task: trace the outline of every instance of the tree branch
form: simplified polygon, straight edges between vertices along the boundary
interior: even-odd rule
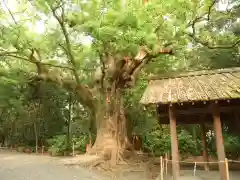
[[[217,0],[213,0],[213,1],[210,5],[208,9],[207,18],[208,22],[210,19],[212,9],[214,6],[218,1]]]
[[[30,62],[35,63],[38,69],[38,74],[35,78],[34,76],[34,80],[41,80],[54,83],[61,86],[66,89],[76,94],[78,98],[78,99],[81,103],[81,104],[85,105],[91,109],[92,111],[94,108],[94,103],[93,96],[90,90],[87,85],[78,84],[75,80],[68,79],[64,78],[59,74],[53,73],[47,69],[46,68],[39,58],[41,57],[39,52],[35,53],[38,55],[38,58],[34,56],[34,51],[37,51],[33,49],[32,48],[32,52],[29,58]]]
[[[61,78],[61,84],[63,88],[75,94],[79,102],[83,105],[88,107],[92,110],[96,109],[95,108],[94,102],[93,100],[93,96],[88,86],[81,85],[79,84],[74,80],[67,79]],[[59,79],[55,76],[50,73],[42,75],[43,74],[38,75],[33,78],[34,81],[41,81],[50,82],[59,85]]]
[[[19,59],[30,62],[30,63],[34,63],[35,65],[35,62],[31,61],[29,58],[25,57],[24,57],[17,55],[17,52],[3,52],[1,53],[0,54],[0,58],[1,56],[6,57],[12,57],[18,59]],[[54,64],[41,62],[42,65],[54,67],[58,68],[65,69],[73,70],[73,68],[67,66],[55,65]]]
[[[187,35],[191,38],[196,42],[210,49],[227,49],[236,47],[239,43],[240,45],[240,38],[236,40],[237,41],[232,44],[226,45],[215,45],[211,44],[207,41],[202,40],[198,37],[196,36],[196,32],[195,27],[196,23],[204,21],[204,20],[209,21],[211,20],[211,15],[212,9],[214,6],[218,1],[216,0],[214,0],[210,5],[208,8],[208,12],[201,16],[200,17],[196,17],[193,21],[188,24],[187,28],[191,27],[192,31],[192,33],[184,33]],[[207,16],[207,18],[204,17]]]
[[[202,14],[204,15],[198,16],[193,20],[189,22],[186,28],[192,27],[194,25],[199,22],[206,21],[210,21],[211,17],[211,15],[212,9],[217,2],[217,0],[213,0],[213,1],[208,8],[208,9],[207,13]]]
[[[152,60],[152,59],[164,54],[172,55],[172,49],[158,49],[160,50],[156,53],[153,53],[151,50],[146,47],[141,47],[138,53],[134,59],[135,60],[131,60],[131,63],[127,66],[131,68],[124,71],[123,78],[124,79],[128,82],[131,81],[130,82],[130,83],[131,84],[127,83],[127,86],[133,86],[135,83],[138,75],[142,68]],[[130,80],[129,80],[128,76],[129,78],[130,76]]]
[[[188,33],[186,34],[190,37],[196,42],[210,49],[228,49],[236,47],[239,43],[240,45],[240,39],[236,40],[237,41],[232,44],[226,45],[211,45],[209,42],[205,41],[204,41],[190,33]]]
[[[4,5],[8,11],[12,18],[12,19],[17,26],[17,22],[13,14],[7,5],[5,1],[6,0],[3,0]]]
[[[93,96],[88,86],[87,85],[83,85],[81,84],[79,76],[78,76],[76,68],[77,68],[76,61],[72,51],[71,44],[68,33],[66,27],[64,23],[64,16],[65,16],[64,12],[64,8],[63,5],[65,4],[60,4],[59,6],[55,7],[50,6],[50,8],[52,12],[54,17],[55,17],[59,24],[64,36],[66,44],[65,52],[67,53],[69,60],[73,67],[72,71],[76,81],[74,85],[65,80],[63,82],[63,86],[68,87],[70,87],[70,89],[74,90],[78,97],[80,101],[81,102],[91,108],[91,110],[93,110],[95,106]],[[58,9],[61,8],[61,15],[59,16],[57,15],[56,10]]]
[[[47,63],[43,63],[40,58],[41,58],[40,54],[37,49],[32,49],[32,53],[30,54],[29,58],[17,55],[17,52],[4,52],[0,53],[0,56],[4,56],[11,57],[19,59],[35,64],[37,68],[38,74],[37,76],[34,76],[33,80],[41,80],[49,82],[51,82],[58,85],[62,85],[62,87],[70,91],[75,93],[77,96],[79,101],[84,105],[85,105],[90,108],[94,109],[93,97],[91,92],[87,85],[85,85],[77,84],[76,81],[62,78],[59,74],[53,73],[46,68],[45,66],[50,66],[59,68],[63,68],[72,70],[72,68],[58,65],[54,65]],[[37,55],[37,57],[35,57],[35,56],[35,51]]]
[[[80,83],[80,79],[77,73],[76,69],[77,65],[76,67],[76,61],[73,55],[70,41],[67,30],[66,28],[63,20],[64,16],[64,10],[63,6],[57,7],[54,8],[50,6],[50,8],[52,12],[54,17],[55,17],[59,24],[63,33],[65,40],[66,44],[66,48],[67,52],[66,52],[71,63],[73,67],[73,73],[76,80],[79,85]],[[59,8],[61,8],[61,18],[56,14],[56,10]]]

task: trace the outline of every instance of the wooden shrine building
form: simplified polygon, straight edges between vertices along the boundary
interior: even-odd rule
[[[173,179],[177,180],[179,176],[179,155],[177,133],[176,128],[177,124],[199,124],[202,126],[203,134],[203,153],[204,161],[207,161],[206,139],[205,124],[209,123],[213,124],[216,140],[217,153],[219,162],[219,169],[221,177],[221,180],[226,180],[227,176],[226,174],[224,160],[225,162],[225,156],[224,141],[222,133],[222,123],[227,123],[240,129],[240,66],[239,68],[223,69],[208,71],[199,71],[169,76],[154,78],[150,80],[149,84],[144,93],[140,103],[145,105],[154,104],[158,113],[158,119],[160,124],[170,124],[171,140],[172,167]]]

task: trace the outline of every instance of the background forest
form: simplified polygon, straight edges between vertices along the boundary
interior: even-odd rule
[[[45,146],[46,150],[56,155],[63,155],[63,152],[70,151],[74,142],[75,149],[83,153],[90,140],[94,143],[97,138],[103,130],[101,128],[107,113],[115,121],[114,116],[110,112],[124,112],[122,119],[127,120],[123,130],[131,143],[132,135],[139,135],[143,141],[142,150],[158,155],[170,151],[170,140],[169,127],[165,125],[160,126],[157,122],[154,108],[146,108],[140,105],[139,101],[148,82],[150,76],[173,72],[181,72],[206,69],[228,68],[240,66],[240,0],[235,0],[223,5],[217,1],[177,0],[150,1],[145,3],[138,1],[124,1],[120,0],[110,1],[105,0],[79,1],[75,0],[61,1],[52,0],[12,1],[1,1],[0,19],[0,143],[4,146],[28,147],[36,152],[36,145],[40,147]],[[182,154],[200,155],[201,151],[201,139],[200,126],[195,125],[178,126],[179,148]],[[237,157],[240,150],[240,134],[225,125],[224,134],[226,151],[229,155]],[[131,74],[127,74],[129,66],[121,71],[118,64],[126,57],[133,61],[133,57],[137,54],[140,46],[146,46],[150,49],[135,67]],[[207,139],[209,152],[214,155],[216,153],[214,139],[210,132]],[[159,48],[166,48],[171,53],[165,55],[160,53]],[[121,106],[117,110],[118,104],[113,100],[119,98]],[[109,102],[115,109],[109,110]],[[105,115],[98,114],[105,111]],[[130,76],[125,79],[125,74]],[[207,129],[212,130],[211,125]]]

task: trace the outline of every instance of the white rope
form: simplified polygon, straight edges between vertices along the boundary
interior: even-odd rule
[[[207,164],[205,163],[212,164],[225,163],[225,161],[211,161],[213,162],[209,161],[198,161],[197,164]],[[171,162],[183,163],[190,164],[194,164],[197,162],[193,161],[195,162],[187,161],[179,161],[167,160],[168,162],[172,161]],[[238,160],[228,160],[228,162],[239,163],[240,163],[240,161]],[[166,161],[166,159],[163,160]]]
[[[240,163],[240,161],[238,160],[228,160],[228,162]]]

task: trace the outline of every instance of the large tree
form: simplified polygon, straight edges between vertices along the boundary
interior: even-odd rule
[[[211,49],[227,49],[237,47],[240,39],[224,27],[219,33],[214,30],[217,20],[229,21],[235,12],[231,9],[223,12],[216,10],[217,1],[206,0],[202,1],[178,0],[153,0],[143,3],[138,1],[122,0],[109,1],[105,0],[80,1],[72,0],[65,1],[61,0],[36,0],[34,1],[20,1],[13,11],[6,2],[2,5],[6,8],[1,11],[1,31],[2,35],[0,55],[5,62],[11,63],[18,63],[25,71],[32,73],[31,80],[35,82],[46,81],[52,82],[67,90],[76,94],[77,99],[83,106],[91,111],[92,119],[94,119],[97,131],[97,136],[90,153],[95,153],[108,158],[115,164],[127,148],[132,148],[127,136],[126,119],[124,111],[123,96],[125,89],[133,87],[142,69],[154,62],[165,62],[172,65],[176,62],[182,62],[177,58],[185,58],[189,50],[188,46],[190,42],[195,46],[205,46]],[[40,23],[44,24],[44,32],[38,34],[30,29],[35,27]],[[92,42],[86,47],[86,39]]]

